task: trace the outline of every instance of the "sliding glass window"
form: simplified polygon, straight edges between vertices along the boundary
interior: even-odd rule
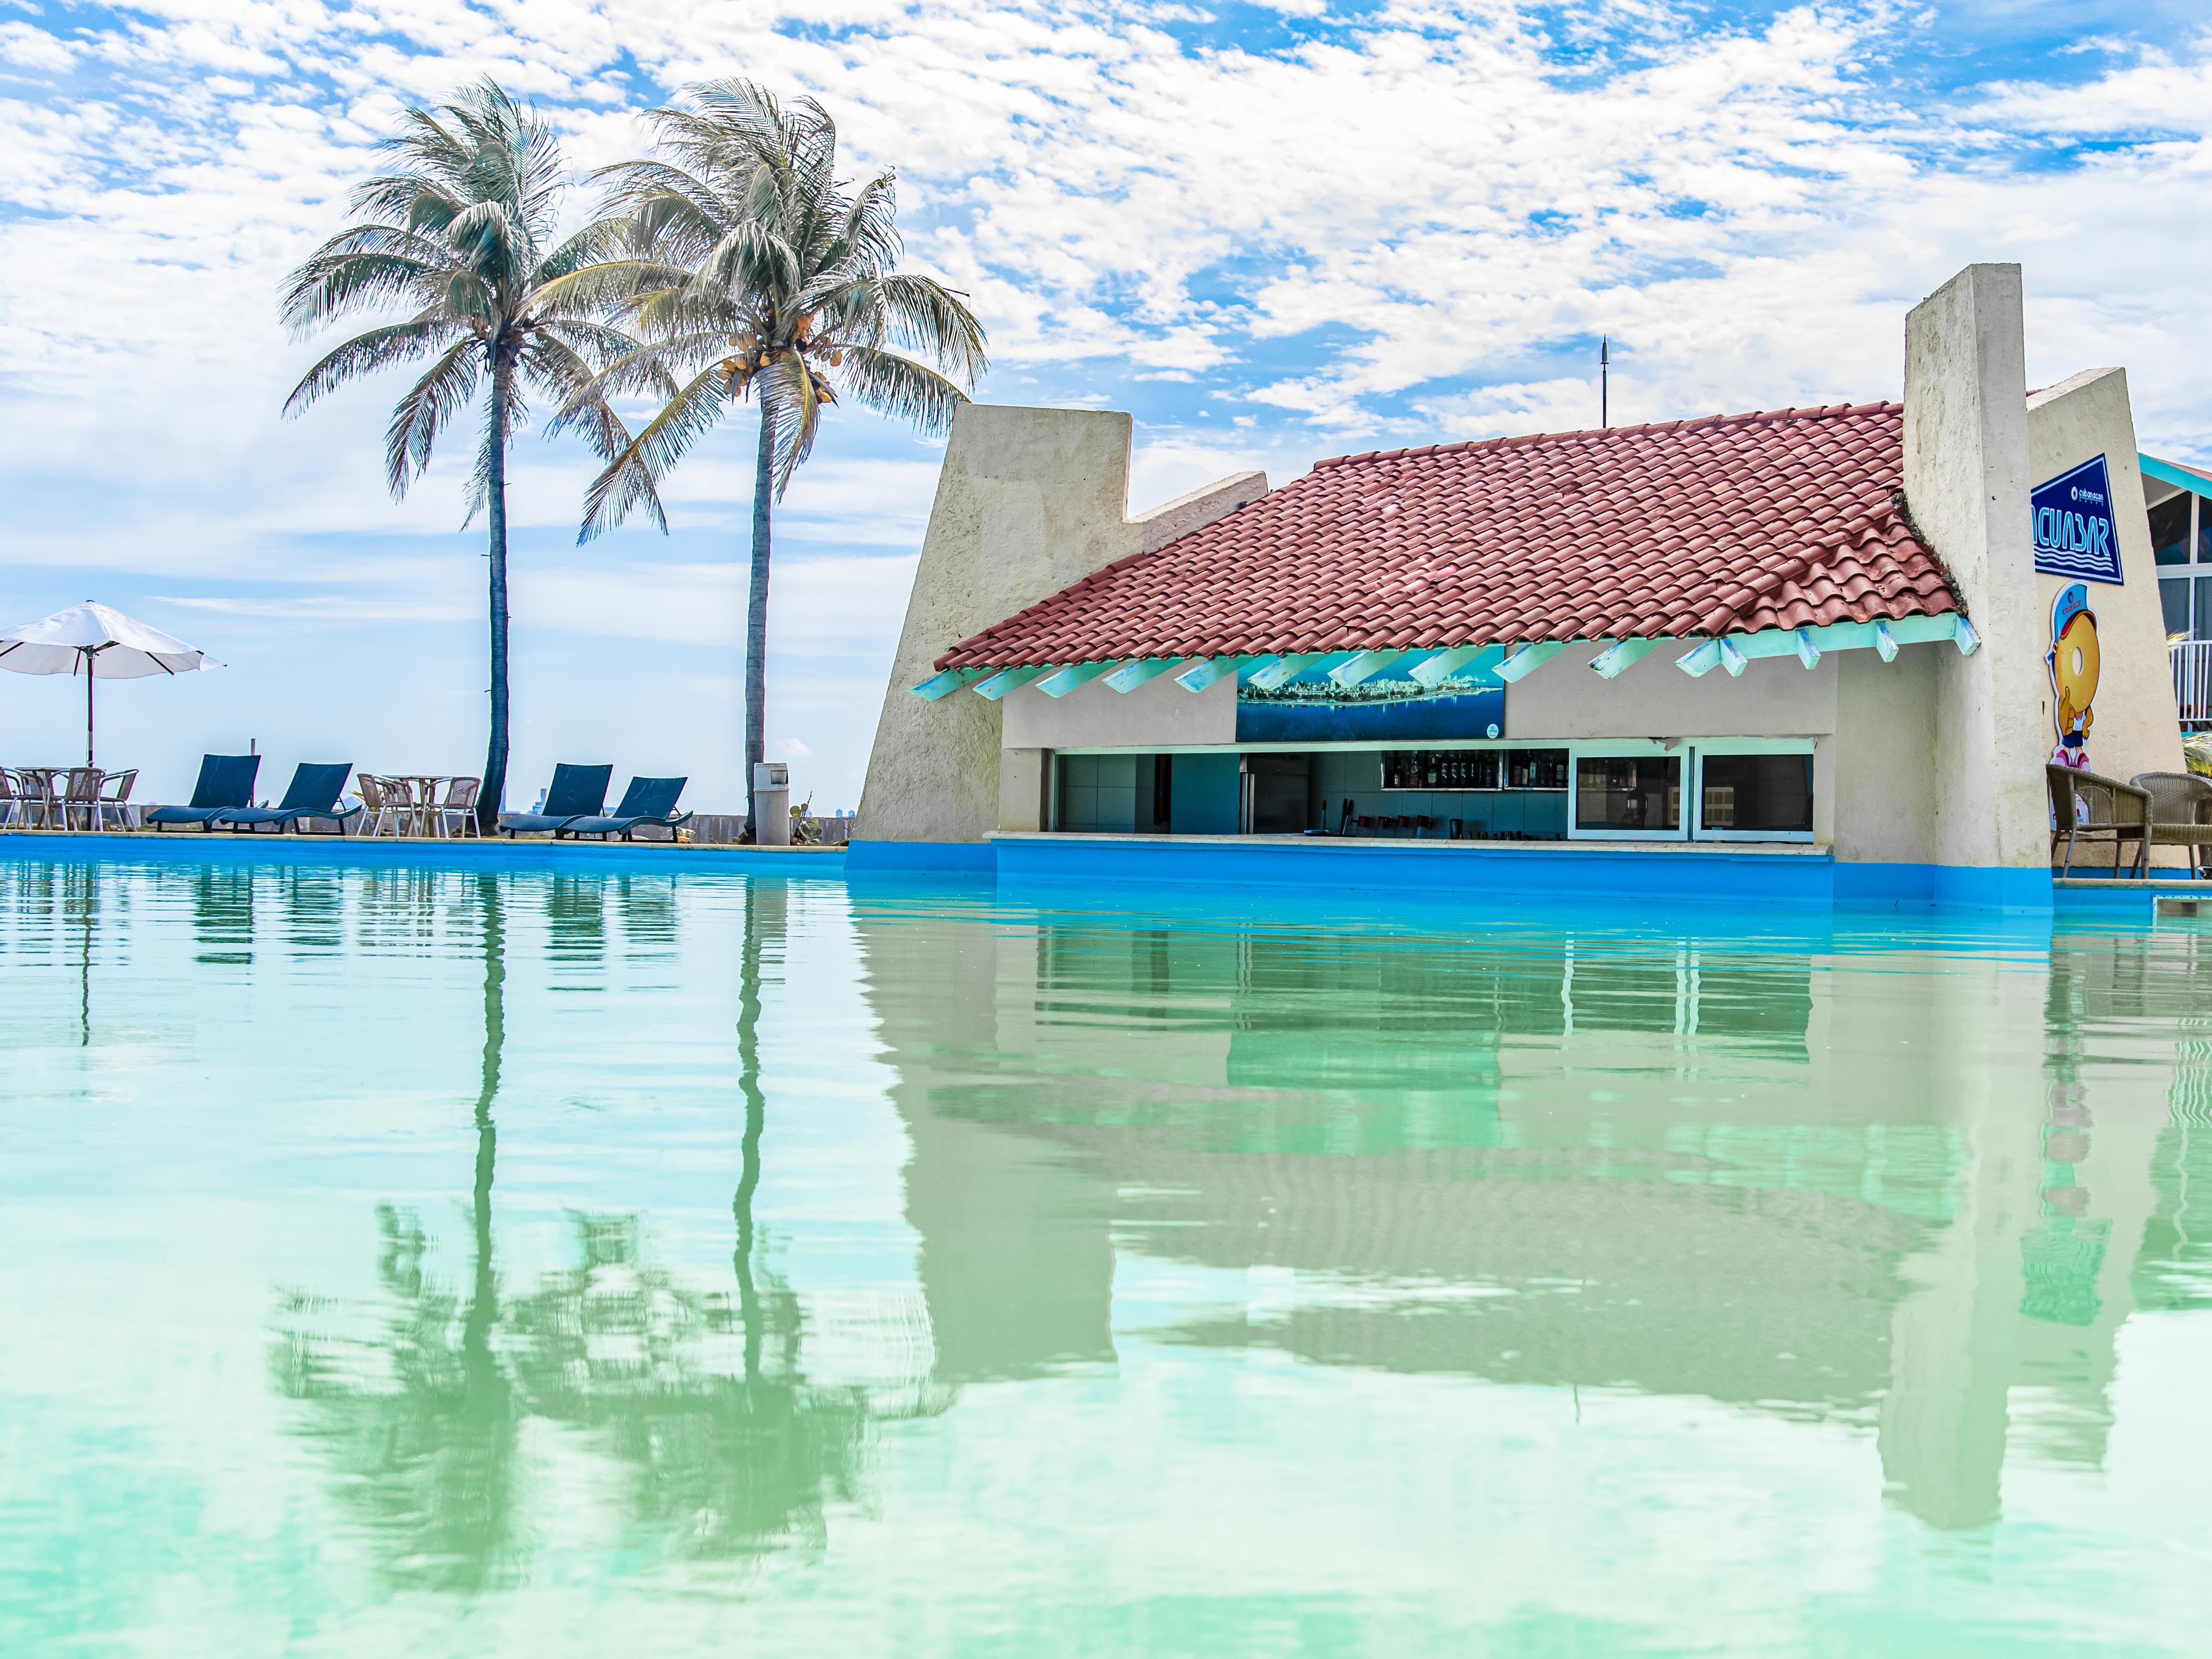
[[[1681,794],[1683,757],[1679,754],[1607,755],[1576,753],[1573,828],[1576,838],[1679,839],[1682,836]]]
[[[1813,836],[1813,757],[1809,750],[1711,753],[1701,749],[1698,755],[1698,817],[1692,834],[1700,839],[1810,842]]]

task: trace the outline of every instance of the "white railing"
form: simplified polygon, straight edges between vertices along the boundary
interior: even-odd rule
[[[2212,640],[2183,641],[2169,649],[2179,718],[2185,722],[2212,722]]]

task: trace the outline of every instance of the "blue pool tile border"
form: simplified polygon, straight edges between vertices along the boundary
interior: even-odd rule
[[[2158,896],[2190,896],[2191,884],[2116,879],[2056,887],[2045,870],[1836,862],[1824,849],[1674,851],[1520,844],[1480,847],[1387,842],[1252,844],[1232,837],[1192,839],[1016,836],[970,844],[855,841],[849,848],[786,851],[742,847],[530,841],[438,842],[348,837],[85,835],[0,833],[0,859],[128,862],[173,861],[467,869],[592,867],[658,872],[770,874],[827,879],[881,876],[1149,885],[1426,895],[1462,902],[1553,903],[1583,900],[1792,908],[1942,910],[2134,921],[2154,920]]]
[[[221,861],[258,864],[440,866],[448,868],[600,866],[655,872],[744,872],[839,878],[848,861],[842,848],[781,851],[746,847],[507,840],[446,842],[331,836],[216,836],[195,832],[82,835],[16,832],[0,836],[0,859],[30,858],[63,861]]]

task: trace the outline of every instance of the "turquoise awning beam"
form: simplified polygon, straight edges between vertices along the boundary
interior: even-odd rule
[[[1263,659],[1250,655],[1215,657],[1201,659],[1176,676],[1176,683],[1189,691],[1199,692],[1236,673],[1242,668]]]
[[[1438,651],[1410,670],[1409,676],[1415,683],[1431,690],[1475,660],[1490,647],[1484,645],[1467,645]]]
[[[1057,665],[1045,664],[1003,668],[972,687],[976,694],[993,701],[1000,700],[1010,692],[1054,672]]]
[[[1774,656],[1794,655],[1809,669],[1824,652],[1872,648],[1886,661],[1893,661],[1901,645],[1949,641],[1957,644],[1962,653],[1970,653],[1979,646],[1978,637],[1963,615],[1951,612],[1867,623],[1844,623],[1795,629],[1773,629],[1705,640],[1677,659],[1677,665],[1694,678],[1726,665],[1723,648],[1736,653],[1740,661]]]
[[[910,689],[910,693],[928,701],[936,701],[995,672],[988,667],[967,667],[945,670]]]
[[[1614,678],[1642,657],[1667,641],[1664,636],[1650,638],[1632,638],[1615,641],[1596,655],[1589,665],[1591,670],[1607,680]]]
[[[1400,649],[1383,648],[1363,650],[1330,672],[1329,679],[1340,689],[1351,690],[1406,658],[1410,653]]]
[[[1123,662],[1103,677],[1105,684],[1115,692],[1125,694],[1184,663],[1188,659],[1178,657],[1164,657],[1133,659]]]
[[[2189,470],[2148,455],[2139,454],[2138,465],[2143,475],[2204,497],[2212,498],[2212,481]]]
[[[1523,644],[1511,649],[1496,670],[1499,678],[1510,684],[1516,682],[1566,647],[1567,641],[1543,641]]]
[[[1115,659],[1067,665],[1038,682],[1038,689],[1047,696],[1057,698],[1064,696],[1081,685],[1108,673],[1118,665]]]
[[[1247,684],[1261,690],[1272,691],[1278,690],[1311,667],[1326,660],[1329,653],[1285,653],[1261,662],[1248,678]]]

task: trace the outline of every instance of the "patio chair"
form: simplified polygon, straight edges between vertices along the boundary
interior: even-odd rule
[[[0,827],[6,827],[13,824],[23,804],[21,793],[21,781],[15,773],[7,769],[0,769]]]
[[[2146,790],[2100,775],[2046,763],[2046,781],[2053,817],[2051,848],[2055,853],[2062,838],[2067,846],[2061,877],[2070,874],[2070,859],[2077,838],[2111,841],[2114,848],[2114,872],[2118,872],[2120,847],[2130,840],[2136,843],[2138,876],[2147,875],[2148,833],[2151,814],[2151,797]]]
[[[481,838],[475,811],[483,781],[471,777],[455,777],[448,780],[445,799],[431,809],[433,834],[450,839],[458,833]]]
[[[674,815],[674,808],[688,778],[633,778],[615,812],[604,816],[585,816],[572,818],[554,831],[555,837],[594,835],[603,838],[617,833],[625,842],[632,839],[634,830],[648,825],[668,829],[672,841],[677,827],[689,821],[692,814]]]
[[[2130,781],[2149,795],[2151,803],[2149,836],[2150,845],[2179,845],[2187,847],[2191,878],[2203,875],[2201,849],[2212,843],[2212,781],[2189,773],[2151,772],[2134,775]]]
[[[296,766],[295,775],[282,801],[274,808],[241,808],[219,812],[210,827],[253,831],[271,825],[279,835],[289,828],[299,828],[307,818],[331,821],[336,826],[332,833],[343,836],[345,821],[363,809],[342,806],[341,800],[352,763],[302,763]]]
[[[191,803],[185,806],[159,806],[145,816],[145,822],[161,828],[172,824],[198,824],[204,832],[219,814],[251,806],[260,756],[205,755]]]
[[[68,769],[61,794],[61,827],[65,830],[75,830],[80,817],[87,832],[95,827],[99,799],[106,774],[95,767],[75,767]]]
[[[380,833],[380,826],[386,815],[392,810],[387,800],[384,780],[375,775],[357,772],[355,775],[355,792],[361,803],[361,818],[356,830],[357,836],[374,836]]]
[[[58,781],[63,774],[53,768],[26,768],[17,776],[17,820],[20,827],[55,830],[63,803],[63,791]]]
[[[96,827],[104,829],[112,814],[118,829],[129,830],[135,827],[131,816],[136,810],[129,803],[137,774],[137,768],[124,772],[107,775],[96,804]]]
[[[573,819],[604,812],[605,796],[611,779],[612,765],[589,766],[558,763],[539,812],[501,814],[497,824],[500,832],[511,837],[522,832],[557,831]]]

